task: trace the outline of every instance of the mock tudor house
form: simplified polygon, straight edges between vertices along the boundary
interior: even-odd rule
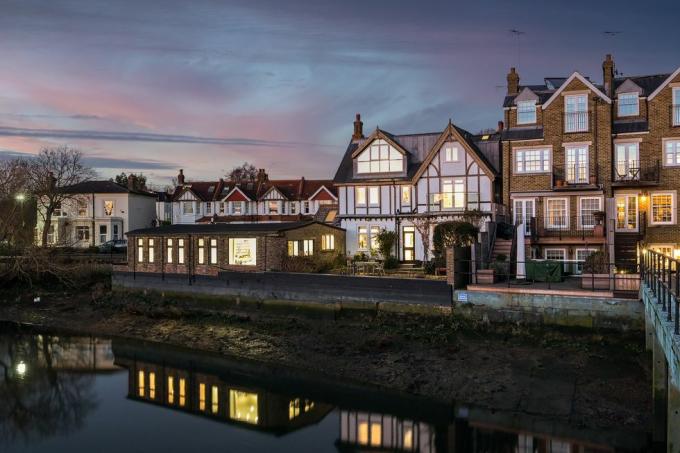
[[[240,223],[269,222],[285,222],[307,220],[315,220],[332,223],[337,211],[337,192],[331,180],[308,180],[304,178],[289,180],[270,180],[264,170],[260,168],[256,178],[233,181],[226,180],[186,182],[182,169],[178,176],[178,185],[174,192],[172,214],[172,224],[213,223],[236,222]]]
[[[70,196],[55,211],[51,219],[48,236],[48,244],[56,246],[88,247],[100,245],[110,240],[123,239],[126,232],[136,229],[150,227],[156,222],[156,194],[133,189],[130,180],[127,187],[108,180],[96,180],[85,182],[62,188]],[[39,242],[44,226],[43,216],[39,215],[36,230],[36,237]]]
[[[338,218],[346,233],[348,255],[377,249],[377,235],[383,228],[398,233],[397,258],[402,261],[424,260],[425,254],[421,232],[424,219],[429,219],[429,236],[437,223],[456,219],[468,211],[477,210],[495,219],[500,200],[499,171],[500,167],[498,134],[473,135],[449,122],[443,131],[434,133],[394,135],[378,128],[366,138],[363,134],[363,122],[357,113],[353,134],[334,178],[339,198]]]
[[[513,67],[507,77],[507,94],[503,103],[506,128],[502,135],[503,201],[512,209],[514,223],[523,222],[527,243],[527,257],[582,261],[593,251],[608,248],[619,269],[634,268],[637,261],[637,243],[643,239],[650,246],[669,253],[680,253],[680,230],[677,226],[677,188],[680,169],[680,69],[671,74],[617,77],[612,57],[608,54],[603,64],[603,84],[597,84],[576,71],[567,77],[545,78],[542,84],[520,85],[519,75]]]

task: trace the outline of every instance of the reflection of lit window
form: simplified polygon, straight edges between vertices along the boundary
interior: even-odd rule
[[[186,401],[186,381],[184,378],[180,378],[179,381],[179,405],[183,407],[185,405]]]
[[[139,371],[138,374],[138,393],[140,397],[144,397],[145,393],[145,375],[144,371]]]
[[[148,242],[148,261],[149,263],[153,263],[154,261],[154,239],[149,239]]]
[[[242,421],[253,424],[257,424],[258,420],[258,395],[255,393],[250,393],[234,390],[229,390],[230,406],[230,411],[229,415],[232,420]]]
[[[205,240],[201,238],[202,239],[198,239],[198,264],[205,264]]]
[[[149,372],[149,396],[151,399],[155,399],[155,392],[156,386],[155,373],[151,372],[150,374]]]
[[[403,441],[403,445],[404,449],[412,449],[413,447],[413,429],[411,428],[405,428],[404,430]]]
[[[229,265],[235,265],[256,266],[256,246],[257,242],[256,238],[229,238]]]
[[[370,444],[373,446],[380,446],[381,444],[381,435],[382,427],[380,423],[372,423],[371,426],[371,440]]]
[[[297,241],[288,241],[287,246],[288,244],[288,256],[298,256],[299,254],[299,242]]]
[[[359,444],[363,445],[380,446],[382,443],[381,434],[382,436],[382,428],[380,423],[375,422],[370,424],[370,434],[369,431],[369,422],[360,422],[358,432],[358,440]]]
[[[113,201],[104,201],[104,212],[106,216],[111,216],[113,213],[114,204]]]
[[[212,386],[211,393],[211,405],[212,413],[215,414],[218,412],[219,406],[219,391],[217,386]]]
[[[170,376],[169,375],[167,379],[168,393],[168,403],[170,404],[174,404],[174,377]]]
[[[295,398],[289,402],[289,420],[292,420],[297,417],[302,413],[306,413],[310,411],[314,408],[315,404],[314,402],[309,400],[305,399],[303,405],[300,398]]]
[[[178,263],[180,264],[184,264],[184,239],[178,239]]]
[[[217,256],[217,240],[215,239],[210,239],[210,264],[217,264],[218,257]]]
[[[206,388],[205,384],[201,383],[199,385],[199,410],[201,411],[205,411],[206,405]]]

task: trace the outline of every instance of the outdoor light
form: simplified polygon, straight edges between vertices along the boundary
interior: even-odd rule
[[[26,198],[25,194],[20,193],[15,196],[15,199],[20,202],[26,201],[25,200]]]
[[[16,371],[18,375],[23,377],[25,375],[27,370],[27,366],[25,362],[22,361],[18,363],[16,367]]]

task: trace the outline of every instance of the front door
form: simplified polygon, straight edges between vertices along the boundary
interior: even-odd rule
[[[411,226],[404,226],[403,229],[403,242],[402,240],[403,248],[403,261],[415,261],[415,227]]]
[[[638,232],[638,196],[633,194],[631,195],[616,195],[616,230],[622,232]]]
[[[534,199],[518,199],[514,200],[513,219],[515,226],[519,223],[524,223],[525,236],[529,236],[531,233],[531,218],[535,216],[535,204]]]

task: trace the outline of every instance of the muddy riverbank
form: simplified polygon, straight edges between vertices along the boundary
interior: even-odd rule
[[[345,378],[448,401],[470,402],[498,410],[513,411],[561,420],[576,427],[625,428],[636,432],[649,430],[651,409],[649,356],[644,352],[644,339],[641,334],[597,333],[574,330],[542,330],[513,326],[470,325],[451,316],[425,317],[388,314],[356,314],[338,319],[319,316],[294,316],[284,313],[265,313],[256,310],[219,313],[190,309],[179,301],[159,301],[153,297],[112,295],[100,287],[81,294],[42,294],[40,302],[13,294],[0,294],[0,319],[71,330],[96,335],[111,335],[155,341],[316,371],[339,378]]]

